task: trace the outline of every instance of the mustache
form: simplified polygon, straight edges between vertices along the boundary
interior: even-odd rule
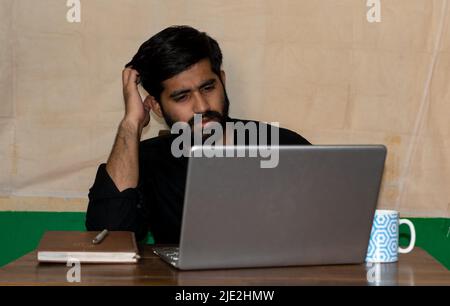
[[[202,115],[202,119],[208,119],[212,120],[216,119],[218,122],[222,124],[225,120],[225,117],[220,113],[219,112],[210,110],[200,114],[196,114],[198,115]],[[194,125],[194,115],[188,122],[189,125],[192,126]]]

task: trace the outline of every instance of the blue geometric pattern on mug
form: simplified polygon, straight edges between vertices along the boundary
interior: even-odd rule
[[[379,262],[394,262],[398,260],[398,215],[393,215],[382,214],[378,215],[375,215],[370,238],[367,254],[366,261]]]

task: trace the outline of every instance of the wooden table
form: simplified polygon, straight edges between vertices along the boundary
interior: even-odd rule
[[[229,286],[238,285],[369,285],[450,285],[450,271],[441,265],[422,249],[416,248],[411,254],[401,254],[399,263],[369,266],[365,265],[351,265],[329,266],[265,268],[218,270],[198,271],[178,271],[165,263],[152,253],[152,246],[143,246],[141,250],[142,260],[136,265],[113,265],[85,264],[81,265],[81,283],[69,283],[66,279],[67,272],[72,268],[62,264],[38,264],[35,251],[0,269],[0,285],[225,285]]]

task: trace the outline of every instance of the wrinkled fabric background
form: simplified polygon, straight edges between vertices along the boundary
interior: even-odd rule
[[[0,0],[0,210],[85,210],[87,202],[87,192],[93,181],[99,163],[105,162],[111,149],[118,124],[123,114],[121,71],[143,41],[168,26],[175,24],[188,24],[207,32],[218,40],[222,47],[232,116],[271,122],[275,121],[301,134],[315,144],[385,144],[389,150],[379,203],[379,207],[397,209],[407,216],[450,216],[450,19],[450,3],[446,0],[381,0],[381,23],[368,23],[366,0],[85,0],[81,0],[81,23],[68,23],[66,0]],[[150,127],[145,130],[143,139],[154,136],[165,127],[162,121],[153,117]]]

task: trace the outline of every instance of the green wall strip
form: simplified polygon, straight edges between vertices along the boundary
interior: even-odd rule
[[[84,223],[85,213],[64,213],[42,212],[0,212],[0,266],[4,265],[20,257],[36,248],[40,239],[45,231],[52,230],[66,230],[70,231],[85,230]]]
[[[61,213],[53,212],[0,212],[0,267],[8,263],[17,259],[36,248],[44,232],[52,230],[84,231],[85,213],[65,212]],[[416,227],[417,237],[416,245],[421,247],[450,270],[450,219],[438,218],[410,218]],[[409,240],[409,234],[407,226],[401,226],[400,231],[400,244],[404,246],[408,244]],[[153,238],[150,234],[146,240],[146,244],[154,244]]]
[[[419,246],[425,250],[449,270],[450,270],[450,218],[407,218],[413,222],[416,230],[416,246]],[[400,228],[400,245],[405,246],[409,245],[410,237],[409,228],[403,224]]]
[[[8,263],[21,257],[36,248],[42,236],[45,231],[65,230],[70,231],[85,231],[85,213],[77,212],[64,212],[60,213],[56,212],[0,212],[0,267]],[[146,243],[150,244],[154,243],[152,235],[148,235]]]

